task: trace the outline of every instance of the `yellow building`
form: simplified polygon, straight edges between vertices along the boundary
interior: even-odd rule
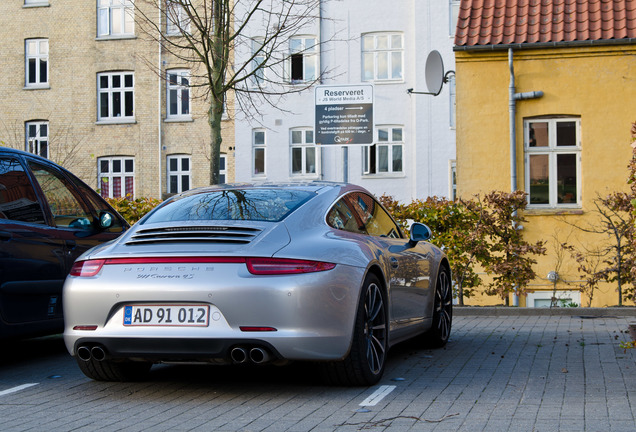
[[[207,120],[207,106],[204,98],[196,98],[196,92],[184,85],[188,81],[190,65],[179,60],[160,49],[156,36],[149,37],[140,31],[141,7],[146,15],[156,18],[163,32],[169,35],[173,28],[148,3],[129,0],[14,0],[0,2],[0,47],[2,76],[0,80],[0,145],[26,150],[47,157],[69,169],[105,196],[123,196],[164,198],[170,194],[210,183],[209,155],[210,131]],[[233,181],[234,122],[228,118],[224,123],[224,144],[225,180]]]
[[[600,225],[594,201],[614,191],[627,191],[628,164],[632,155],[630,128],[636,117],[636,16],[634,1],[616,1],[609,3],[592,0],[574,3],[566,8],[563,1],[542,7],[539,1],[520,2],[511,7],[504,1],[486,2],[478,0],[462,0],[455,41],[457,100],[457,187],[459,196],[468,197],[493,190],[510,191],[513,187],[529,194],[523,237],[532,242],[542,240],[546,242],[547,254],[538,258],[537,277],[529,286],[529,294],[518,299],[519,306],[541,306],[549,304],[556,286],[557,297],[585,306],[609,306],[618,304],[617,284],[602,284],[591,294],[579,291],[582,281],[576,264],[568,253],[559,253],[559,244],[565,242],[584,252],[593,266],[595,260],[593,252],[608,241],[608,236],[586,233],[582,229]],[[499,298],[477,298],[471,303],[492,304],[502,303]],[[559,274],[556,283],[547,276],[552,272]]]

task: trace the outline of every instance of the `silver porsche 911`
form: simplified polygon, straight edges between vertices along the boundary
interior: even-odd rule
[[[315,182],[283,185],[233,185],[195,189],[176,196],[160,205],[115,241],[91,249],[77,260],[64,285],[65,344],[84,374],[95,380],[121,381],[141,379],[154,363],[170,362],[247,363],[285,362],[291,360],[315,361],[328,382],[344,385],[372,385],[381,379],[390,346],[416,335],[430,346],[443,346],[450,336],[452,316],[452,292],[449,263],[442,251],[425,241],[432,235],[425,225],[414,223],[408,239],[384,208],[365,189],[349,184]]]

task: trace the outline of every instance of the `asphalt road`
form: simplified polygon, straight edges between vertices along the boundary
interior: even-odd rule
[[[618,344],[629,339],[626,330],[635,317],[547,316],[498,316],[468,315],[455,317],[452,337],[446,349],[427,350],[410,341],[392,349],[384,378],[378,386],[353,388],[329,387],[321,384],[312,364],[295,364],[284,367],[267,366],[259,367],[180,365],[154,366],[148,381],[139,383],[106,383],[92,381],[83,376],[64,348],[61,335],[3,344],[0,362],[0,431],[359,431],[578,431],[636,432],[636,350],[623,350]]]

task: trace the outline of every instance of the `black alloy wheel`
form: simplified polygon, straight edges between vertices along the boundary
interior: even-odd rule
[[[432,347],[437,348],[445,346],[450,336],[452,324],[452,284],[448,270],[444,267],[441,267],[437,278],[434,303],[433,318],[431,329],[425,335],[425,340],[428,345]]]
[[[350,352],[344,360],[323,364],[323,379],[330,384],[353,386],[368,386],[376,384],[381,378],[384,372],[388,348],[388,332],[387,309],[384,292],[381,283],[375,275],[369,274],[365,280],[357,310],[353,336]]]

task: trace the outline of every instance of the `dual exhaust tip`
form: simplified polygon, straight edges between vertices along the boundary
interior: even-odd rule
[[[231,350],[230,355],[232,361],[236,364],[242,364],[247,362],[248,360],[256,364],[261,364],[269,362],[271,358],[271,356],[268,351],[262,348],[256,347],[250,349],[242,347],[236,347]]]
[[[77,350],[77,355],[80,360],[85,361],[89,361],[92,359],[97,361],[101,361],[105,360],[107,356],[106,352],[102,346],[98,345],[93,346],[81,345]]]
[[[234,347],[230,353],[230,357],[235,364],[242,364],[250,361],[256,364],[261,364],[269,362],[271,360],[271,356],[267,350],[259,347],[248,348],[242,347]],[[99,345],[90,346],[86,345],[82,345],[77,350],[77,355],[80,360],[87,362],[91,360],[99,361],[101,362],[107,358],[107,354],[104,348]]]

